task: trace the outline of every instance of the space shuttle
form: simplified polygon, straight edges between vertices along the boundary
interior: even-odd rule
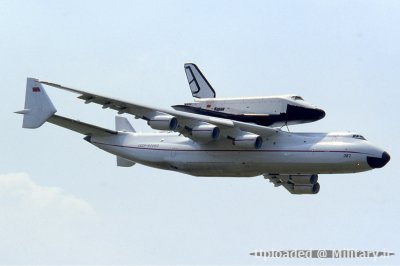
[[[195,99],[194,102],[177,105],[172,106],[175,110],[198,114],[256,124],[264,126],[275,127],[313,122],[321,119],[325,117],[325,111],[315,106],[304,101],[303,97],[296,95],[289,95],[253,97],[223,98],[217,98],[215,91],[198,67],[192,63],[185,63],[184,68],[192,95]]]

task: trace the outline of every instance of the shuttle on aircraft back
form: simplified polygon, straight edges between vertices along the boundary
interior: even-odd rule
[[[234,120],[266,126],[281,126],[313,122],[322,119],[325,115],[325,111],[306,102],[301,96],[295,95],[290,95],[255,97],[225,98],[216,98],[216,92],[197,66],[192,63],[186,63],[184,67],[187,78],[192,95],[196,100],[191,103],[186,103],[183,105],[177,105],[171,106],[176,110],[198,114]]]

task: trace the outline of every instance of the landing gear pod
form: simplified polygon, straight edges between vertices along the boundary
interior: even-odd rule
[[[312,175],[290,175],[289,177],[289,181],[290,181],[297,185],[312,184],[312,185],[317,183],[318,181],[318,175],[314,174]]]
[[[283,184],[283,185],[290,193],[295,194],[316,194],[319,192],[320,188],[319,182],[314,184],[306,184],[302,185],[290,184]]]

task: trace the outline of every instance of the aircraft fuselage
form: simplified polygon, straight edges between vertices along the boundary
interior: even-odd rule
[[[180,172],[196,176],[227,176],[246,177],[255,176],[267,173],[272,174],[276,173],[285,174],[324,174],[361,172],[384,166],[390,158],[388,154],[363,139],[359,139],[360,135],[349,133],[295,133],[281,132],[275,136],[265,139],[260,149],[239,149],[233,145],[231,141],[225,140],[201,144],[176,133],[133,133],[125,132],[114,136],[86,138],[89,142],[103,150],[138,163],[152,167]]]

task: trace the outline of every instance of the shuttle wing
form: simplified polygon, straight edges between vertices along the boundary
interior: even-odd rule
[[[178,122],[178,127],[173,131],[177,131],[190,138],[189,129],[197,125],[204,123],[212,124],[219,127],[221,131],[221,135],[228,137],[235,137],[247,133],[252,133],[263,137],[267,137],[282,131],[277,129],[233,120],[220,118],[184,112],[171,109],[165,109],[118,99],[68,87],[45,81],[38,81],[42,84],[69,91],[74,93],[81,94],[78,98],[83,100],[87,103],[95,103],[101,105],[103,109],[109,108],[117,111],[119,114],[126,113],[133,115],[137,118],[140,118],[148,121],[157,116],[168,115],[175,117]]]

